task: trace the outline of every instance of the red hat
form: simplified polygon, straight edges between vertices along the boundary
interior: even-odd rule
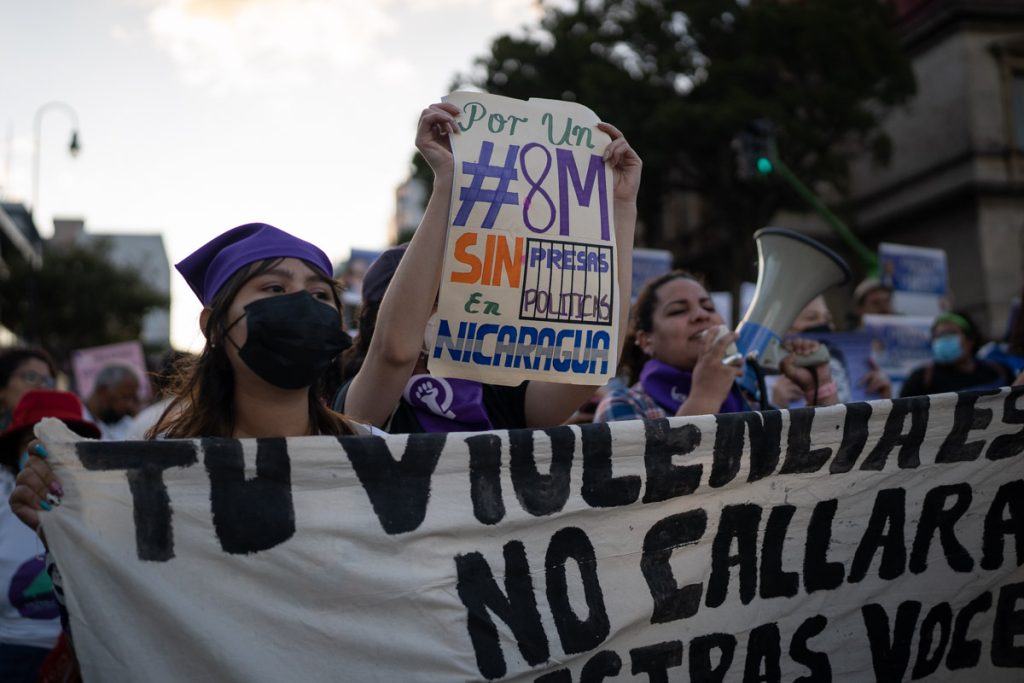
[[[67,426],[80,435],[95,438],[100,438],[100,431],[96,425],[84,419],[82,404],[76,395],[67,391],[53,390],[33,390],[25,393],[13,411],[11,423],[0,436],[0,453],[8,449],[27,431],[44,418],[51,417],[62,420]]]

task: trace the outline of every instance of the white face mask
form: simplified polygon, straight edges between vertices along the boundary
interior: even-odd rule
[[[435,340],[437,332],[438,314],[435,312],[429,317],[424,330],[423,341],[423,353],[429,358],[433,350]]]

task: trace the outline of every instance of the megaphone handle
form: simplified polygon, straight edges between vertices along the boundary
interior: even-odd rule
[[[819,365],[829,361],[831,357],[827,347],[823,344],[819,343],[817,349],[812,353],[808,355],[794,355],[794,366],[806,368]]]

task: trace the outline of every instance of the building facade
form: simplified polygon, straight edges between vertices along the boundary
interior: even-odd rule
[[[102,239],[108,248],[106,255],[110,262],[116,266],[132,268],[138,272],[141,278],[155,290],[170,298],[170,267],[161,234],[135,234],[109,233],[103,234],[86,232],[83,219],[54,219],[54,234],[51,240],[56,247],[65,244],[83,244]],[[143,318],[140,340],[149,349],[170,349],[170,320],[169,305],[152,310]]]
[[[954,306],[972,314],[991,337],[1003,336],[1012,301],[1020,296],[1024,282],[1024,3],[1019,0],[903,0],[899,2],[901,32],[917,78],[918,92],[907,108],[890,113],[884,125],[894,145],[891,163],[883,169],[861,161],[852,168],[852,206],[856,231],[868,244],[883,241],[945,249],[947,253]]]

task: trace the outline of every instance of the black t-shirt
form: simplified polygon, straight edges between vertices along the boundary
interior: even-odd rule
[[[905,397],[980,389],[994,388],[1007,385],[1013,380],[1009,370],[998,364],[986,361],[977,361],[973,372],[967,373],[957,370],[954,366],[929,363],[914,370],[900,389],[900,397]]]
[[[524,382],[516,386],[507,386],[486,384],[482,384],[482,403],[495,430],[526,428],[525,407],[525,395],[528,382]],[[384,427],[385,431],[392,434],[423,433],[426,431],[420,424],[411,406],[402,398],[394,413]],[[341,387],[332,401],[334,410],[344,413],[344,406],[351,380]]]

